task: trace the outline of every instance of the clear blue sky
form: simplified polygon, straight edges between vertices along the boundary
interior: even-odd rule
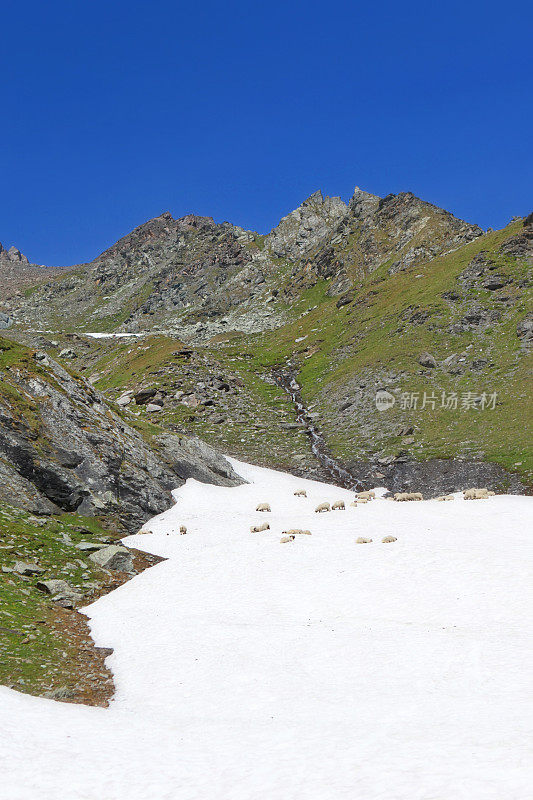
[[[348,199],[355,184],[379,195],[408,190],[484,227],[500,227],[513,216],[533,209],[532,3],[467,0],[440,2],[359,2],[355,0],[209,0],[195,1],[73,0],[5,0],[2,4],[0,155],[0,240],[6,247],[15,244],[36,263],[65,264],[89,260],[138,224],[168,209],[176,217],[193,211],[264,232],[316,189]]]

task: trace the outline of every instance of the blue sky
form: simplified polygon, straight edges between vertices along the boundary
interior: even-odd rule
[[[0,240],[6,247],[15,244],[34,262],[59,265],[89,260],[135,226],[164,211],[205,214],[265,233],[315,189],[348,199],[355,184],[380,195],[408,190],[481,226],[501,227],[513,216],[533,209],[532,10],[527,2],[388,2],[257,0],[124,2],[120,0],[3,2],[2,6],[0,161]]]

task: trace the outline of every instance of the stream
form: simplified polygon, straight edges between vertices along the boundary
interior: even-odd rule
[[[361,487],[360,482],[355,479],[353,475],[341,466],[329,453],[322,434],[314,422],[311,414],[302,401],[301,389],[290,366],[285,369],[273,369],[273,376],[277,385],[281,387],[290,395],[296,410],[296,420],[303,425],[306,433],[309,436],[312,452],[335,484],[347,489],[356,490]]]

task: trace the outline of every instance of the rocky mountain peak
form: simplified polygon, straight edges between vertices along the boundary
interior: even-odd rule
[[[338,197],[323,196],[319,189],[311,195],[299,206],[283,218],[267,237],[266,244],[274,256],[296,259],[301,258],[305,253],[318,246],[337,226],[348,214],[348,206]]]
[[[23,263],[28,264],[29,262],[28,258],[17,248],[13,246],[6,250],[0,242],[0,261],[16,263]]]

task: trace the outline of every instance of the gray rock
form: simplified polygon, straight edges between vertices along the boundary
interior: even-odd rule
[[[148,403],[146,407],[147,412],[150,413],[154,413],[162,411],[162,406],[154,403]]]
[[[77,358],[77,354],[73,349],[69,348],[65,348],[60,351],[59,356],[60,357],[62,358],[73,359]]]
[[[51,595],[73,596],[77,594],[75,590],[65,581],[61,579],[51,579],[44,581],[40,581],[36,583],[36,588],[45,593]]]
[[[92,542],[82,541],[75,545],[76,549],[86,552],[94,552],[98,550],[103,549],[106,545],[96,542]]]
[[[13,319],[9,316],[6,314],[2,312],[0,312],[0,329],[6,329],[12,326],[13,324]]]
[[[424,352],[419,356],[418,363],[425,367],[432,368],[437,368],[437,362],[435,358],[431,354]]]
[[[46,571],[38,565],[34,563],[17,561],[13,568],[14,572],[26,576],[32,576],[44,573]]]
[[[91,554],[89,558],[96,564],[107,570],[114,570],[126,572],[131,572],[133,569],[133,563],[132,556],[129,550],[122,546],[114,545],[110,545]]]

